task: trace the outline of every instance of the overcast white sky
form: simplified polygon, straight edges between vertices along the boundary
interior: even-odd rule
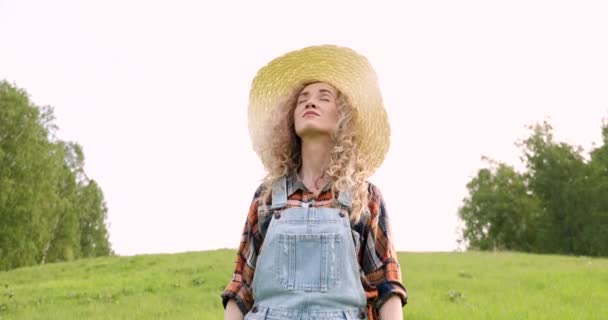
[[[391,148],[385,162],[370,180],[380,187],[387,202],[398,251],[453,250],[456,246],[457,209],[466,193],[465,185],[481,166],[481,154],[516,165],[519,154],[513,142],[527,135],[524,125],[550,117],[558,138],[590,148],[592,142],[600,143],[601,118],[608,115],[608,1],[373,1],[107,1],[56,1],[0,0],[0,79],[6,79],[27,90],[36,104],[54,106],[61,140],[75,140],[84,146],[87,174],[101,184],[109,207],[110,239],[117,254],[159,253],[237,247],[251,197],[264,172],[251,146],[246,123],[248,88],[257,70],[276,56],[305,46],[330,43],[350,47],[368,57],[377,71],[392,129]]]

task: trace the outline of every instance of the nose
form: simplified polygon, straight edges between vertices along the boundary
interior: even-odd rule
[[[306,103],[305,108],[306,109],[310,108],[314,108],[316,109],[317,107],[315,103],[311,101],[310,101]]]

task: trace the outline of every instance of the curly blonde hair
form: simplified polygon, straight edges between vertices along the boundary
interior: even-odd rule
[[[333,143],[329,157],[329,164],[324,173],[325,177],[329,178],[331,185],[331,191],[334,196],[339,192],[350,191],[352,200],[350,220],[355,223],[359,221],[363,215],[367,213],[368,193],[367,173],[365,169],[364,162],[358,151],[355,130],[355,120],[357,116],[356,110],[352,108],[346,96],[339,91],[336,100],[338,115],[338,123],[336,132],[331,136]],[[294,124],[294,111],[299,93],[307,86],[316,82],[307,82],[298,86],[288,95],[270,117],[269,125],[272,129],[267,131],[267,144],[265,149],[261,152],[262,162],[270,165],[266,165],[267,174],[263,180],[262,204],[266,204],[272,192],[272,184],[282,178],[298,171],[301,166],[301,140],[296,134]]]

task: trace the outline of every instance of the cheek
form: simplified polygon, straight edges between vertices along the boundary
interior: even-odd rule
[[[294,118],[293,121],[294,129],[297,131],[299,127],[300,123],[299,125],[299,122],[297,118]]]
[[[339,117],[337,109],[334,105],[333,107],[329,113],[328,114],[328,120],[332,122],[332,124],[337,125],[338,119]]]
[[[296,110],[291,118],[291,120],[294,126],[294,130],[295,128],[296,132],[298,132],[300,127],[301,127],[301,123],[303,119],[301,118],[296,117],[296,115],[298,111]]]

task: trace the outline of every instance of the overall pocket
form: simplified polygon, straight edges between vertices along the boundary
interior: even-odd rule
[[[301,290],[309,292],[326,292],[339,284],[339,278],[343,254],[340,234],[332,233],[326,234],[278,234],[278,246],[275,258],[275,278],[286,290]]]

